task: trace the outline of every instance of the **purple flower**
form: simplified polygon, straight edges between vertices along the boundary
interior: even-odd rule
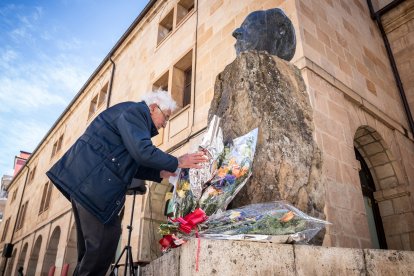
[[[233,184],[236,178],[235,176],[231,174],[227,174],[224,178],[225,180],[231,184]]]

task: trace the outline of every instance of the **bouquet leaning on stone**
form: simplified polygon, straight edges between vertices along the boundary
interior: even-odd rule
[[[275,202],[261,203],[248,205],[240,208],[226,211],[209,217],[201,226],[201,230],[200,235],[205,238],[220,239],[266,240],[268,240],[279,243],[308,243],[328,222],[309,216],[287,203],[282,201]]]
[[[258,129],[256,128],[248,133],[233,140],[233,142],[225,147],[218,161],[218,169],[214,177],[205,188],[199,201],[199,205],[206,213],[209,216],[219,212],[225,211],[228,205],[246,183],[252,173],[252,165],[257,141]]]
[[[257,128],[242,136],[234,139],[231,143],[223,146],[221,129],[218,127],[220,120],[216,115],[209,125],[209,128],[199,148],[204,151],[210,160],[200,169],[184,169],[180,171],[178,180],[175,186],[173,199],[174,203],[174,218],[184,217],[195,210],[197,208],[201,208],[208,216],[218,212],[225,211],[228,205],[245,184],[251,175],[252,171],[252,165],[257,142],[258,130]]]

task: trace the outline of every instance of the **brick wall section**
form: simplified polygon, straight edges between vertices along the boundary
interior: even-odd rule
[[[389,41],[391,46],[400,76],[410,108],[412,116],[414,116],[414,76],[412,72],[414,72],[414,55],[412,54],[414,51],[414,1],[406,1],[382,17],[382,21]]]
[[[370,239],[366,219],[358,173],[358,167],[356,163],[353,146],[353,134],[349,126],[348,110],[350,104],[344,97],[343,93],[313,72],[305,69],[304,76],[308,84],[308,89],[312,105],[314,108],[314,119],[316,134],[316,140],[323,152],[323,161],[324,173],[327,180],[326,191],[326,206],[325,208],[328,221],[340,221],[343,223],[335,223],[327,229],[327,234],[324,241],[325,245],[348,247],[370,247]]]
[[[407,127],[406,119],[401,111],[402,107],[379,31],[370,17],[366,1],[332,1],[328,0],[312,1],[305,1],[299,0],[297,6],[297,10],[299,21],[299,30],[297,34],[302,45],[305,56],[320,66],[332,76],[340,81],[378,108],[382,110],[398,122]]]

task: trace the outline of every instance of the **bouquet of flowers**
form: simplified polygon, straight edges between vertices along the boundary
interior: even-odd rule
[[[195,198],[191,189],[189,177],[189,169],[181,169],[179,172],[178,180],[175,186],[174,193],[174,217],[182,217],[186,215],[195,210],[197,203],[196,198]]]
[[[183,169],[179,172],[179,176],[175,186],[173,199],[174,203],[173,218],[184,217],[199,207],[209,216],[217,212],[226,210],[227,206],[245,184],[251,175],[253,161],[256,145],[258,133],[258,129],[256,128],[245,135],[237,138],[230,144],[223,146],[221,128],[219,128],[220,119],[215,116],[211,122],[207,132],[199,149],[204,150],[211,159],[200,169]]]
[[[279,201],[274,202],[262,203],[248,205],[237,209],[230,210],[211,216],[201,225],[201,230],[200,235],[207,238],[222,239],[253,239],[260,240],[265,239],[271,236],[286,236],[285,242],[293,242],[291,241],[306,243],[316,235],[328,222],[309,216],[285,202]]]
[[[218,161],[218,169],[216,174],[204,191],[199,201],[199,205],[206,213],[209,216],[220,211],[226,210],[227,206],[245,184],[251,175],[253,159],[257,141],[258,129],[256,128],[245,135],[234,139],[232,144],[225,146],[224,150]]]

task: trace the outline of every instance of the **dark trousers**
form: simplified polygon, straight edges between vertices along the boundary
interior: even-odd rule
[[[73,275],[80,276],[87,276],[85,275],[98,276],[105,275],[108,270],[111,263],[114,259],[121,232],[121,223],[119,217],[115,216],[111,221],[106,224],[101,223],[96,217],[91,214],[78,203],[72,199],[72,204],[76,226],[77,234],[77,238],[78,262]]]

